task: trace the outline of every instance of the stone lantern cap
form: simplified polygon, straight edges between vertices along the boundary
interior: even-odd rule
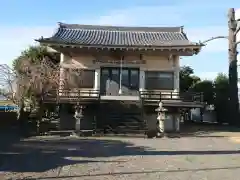
[[[155,110],[155,111],[160,112],[166,112],[167,110],[167,109],[163,107],[163,103],[161,102],[160,101],[158,106],[160,106],[156,109]]]

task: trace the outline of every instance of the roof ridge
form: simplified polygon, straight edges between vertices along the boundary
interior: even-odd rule
[[[71,24],[63,23],[59,22],[59,28],[74,29],[81,29],[96,30],[100,30],[117,31],[135,31],[152,32],[177,32],[181,33],[183,26],[167,27],[152,27],[134,26],[119,26],[101,25],[96,25],[78,24]]]

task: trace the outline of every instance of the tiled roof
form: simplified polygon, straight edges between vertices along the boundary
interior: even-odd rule
[[[127,27],[107,26],[89,25],[67,24],[60,23],[56,33],[52,37],[39,39],[38,41],[44,43],[54,43],[65,44],[86,46],[105,47],[155,47],[176,46],[180,46],[197,45],[190,42],[187,37],[182,31],[182,27]]]

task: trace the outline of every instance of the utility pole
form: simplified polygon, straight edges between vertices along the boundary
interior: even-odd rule
[[[240,44],[240,41],[237,42],[237,34],[240,33],[240,26],[238,26],[238,22],[240,22],[240,19],[236,19],[235,14],[235,9],[231,7],[228,11],[228,29],[229,33],[228,36],[217,36],[201,42],[201,43],[205,45],[209,42],[216,39],[222,39],[220,38],[228,39],[229,45],[228,52],[229,56],[229,104],[225,106],[228,111],[229,117],[229,122],[234,125],[240,125],[239,101],[238,96],[238,82],[237,61],[237,45]]]
[[[239,31],[239,29],[237,25],[237,21],[235,18],[235,12],[234,8],[230,8],[228,12],[228,26],[229,32],[228,36],[229,46],[228,52],[229,56],[229,107],[229,122],[234,125],[240,124],[239,113],[239,109],[238,90],[238,85],[237,62],[237,45],[236,38],[237,34]]]

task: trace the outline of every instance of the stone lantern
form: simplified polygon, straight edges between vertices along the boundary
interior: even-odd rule
[[[84,116],[83,115],[83,106],[78,104],[75,106],[75,112],[74,117],[76,121],[75,126],[76,133],[79,134],[81,133],[81,121],[82,121]]]
[[[158,112],[157,119],[156,128],[157,132],[157,136],[164,136],[165,130],[165,125],[166,115],[167,109],[163,107],[163,103],[161,102],[160,101],[159,106],[156,110]]]

